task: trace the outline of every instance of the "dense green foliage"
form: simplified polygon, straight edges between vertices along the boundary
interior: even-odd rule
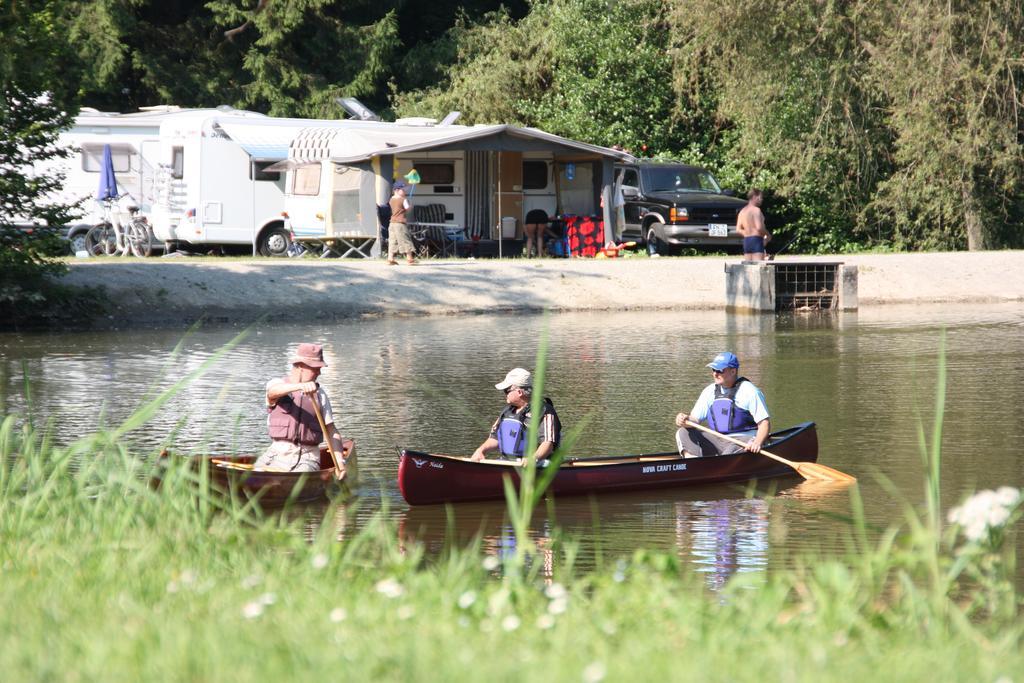
[[[620,144],[640,155],[681,158],[709,165],[730,188],[766,188],[768,218],[781,243],[795,237],[794,250],[833,252],[860,249],[974,249],[1024,246],[1024,6],[1014,0],[845,2],[761,0],[546,0],[370,3],[363,0],[52,0],[37,3],[4,2],[4,33],[9,45],[3,56],[4,73],[14,73],[13,64],[62,102],[122,111],[159,103],[193,106],[233,105],[284,116],[341,117],[337,96],[355,95],[386,116],[415,114],[439,117],[456,108],[467,122],[513,122],[604,145]]]
[[[61,185],[64,176],[57,170],[58,162],[70,152],[55,145],[60,130],[71,124],[74,100],[67,91],[54,92],[51,87],[63,78],[72,78],[77,74],[58,19],[60,0],[48,0],[30,4],[5,3],[0,14],[0,39],[5,47],[0,55],[0,327],[31,325],[72,314],[85,300],[89,293],[76,293],[53,282],[50,276],[62,274],[66,268],[56,259],[66,248],[55,228],[68,222],[72,207],[53,202],[50,197]]]
[[[224,104],[282,116],[338,118],[344,115],[333,99],[340,95],[357,96],[374,109],[387,112],[390,89],[416,88],[436,82],[455,49],[447,32],[459,16],[473,18],[500,6],[492,0],[426,2],[305,0],[64,0],[62,17],[75,44],[85,74],[81,82],[67,80],[63,84],[77,89],[82,105],[124,112],[146,105],[216,106]],[[521,14],[525,6],[518,0],[505,4]]]

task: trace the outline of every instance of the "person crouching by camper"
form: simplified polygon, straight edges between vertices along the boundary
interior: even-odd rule
[[[411,211],[411,204],[406,194],[406,184],[400,180],[394,183],[392,197],[389,201],[391,212],[388,243],[388,265],[397,265],[396,254],[401,253],[405,254],[407,263],[411,265],[416,263],[414,256],[415,251],[408,225],[408,216]]]
[[[489,452],[500,451],[502,457],[520,459],[524,465],[528,462],[524,457],[528,439],[528,431],[531,421],[532,376],[530,372],[522,368],[514,368],[508,372],[504,380],[494,387],[504,392],[507,405],[493,425],[488,437],[476,450],[470,458],[475,461],[483,460]],[[549,398],[544,398],[537,436],[537,447],[531,458],[538,462],[551,456],[560,442],[561,425],[552,403]]]
[[[325,365],[322,345],[302,342],[297,348],[291,360],[291,371],[286,377],[271,379],[266,386],[266,402],[268,413],[268,426],[272,443],[255,463],[255,469],[296,472],[315,472],[322,469],[320,458],[320,444],[324,436],[314,405],[316,403],[336,453],[343,453],[342,439],[335,426],[330,400],[326,392],[316,381]],[[343,473],[345,464],[339,463]]]

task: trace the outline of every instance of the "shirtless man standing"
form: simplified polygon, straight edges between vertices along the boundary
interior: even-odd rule
[[[771,235],[766,231],[764,215],[760,208],[763,200],[763,194],[761,190],[754,188],[748,192],[748,204],[739,212],[737,222],[737,232],[744,237],[743,245],[744,259],[758,261],[766,259],[766,243],[771,240]]]

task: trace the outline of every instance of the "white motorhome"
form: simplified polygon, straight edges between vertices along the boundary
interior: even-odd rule
[[[65,180],[61,191],[50,198],[58,202],[78,205],[78,212],[67,233],[74,252],[84,249],[84,236],[90,227],[104,220],[103,206],[96,200],[104,145],[110,145],[115,174],[120,192],[128,192],[143,214],[149,216],[154,203],[159,155],[160,124],[169,117],[179,114],[182,110],[173,106],[149,107],[138,113],[126,114],[103,112],[88,108],[83,108],[70,128],[58,137],[58,145],[73,148],[76,152],[70,157],[52,160],[44,165],[37,165],[35,171],[52,171],[56,166],[65,172]]]
[[[299,129],[293,120],[272,118],[265,115],[226,108],[193,110],[165,120],[161,126],[157,197],[153,213],[154,235],[169,248],[205,245],[247,245],[255,253],[278,254],[288,246],[283,231],[283,173],[265,171],[266,167],[286,157],[288,145]]]
[[[437,125],[433,119],[400,120],[394,123],[360,121],[332,130],[304,129],[290,146],[288,162],[274,167],[287,169],[285,207],[290,231],[296,240],[331,242],[342,247],[341,254],[364,256],[380,254],[377,206],[387,203],[392,182],[415,168],[421,178],[411,195],[418,223],[425,214],[429,223],[440,223],[484,239],[511,239],[521,236],[523,219],[531,209],[542,209],[550,216],[565,213],[592,215],[599,211],[599,197],[607,192],[610,206],[613,161],[630,157],[626,153],[569,140],[535,129],[498,125]]]
[[[154,232],[168,247],[208,245],[249,245],[255,255],[280,256],[285,254],[290,243],[283,213],[285,173],[268,167],[289,157],[289,145],[309,127],[323,131],[364,124],[360,121],[276,118],[226,107],[216,110],[195,110],[165,122],[160,133],[161,148],[157,200],[154,210]]]

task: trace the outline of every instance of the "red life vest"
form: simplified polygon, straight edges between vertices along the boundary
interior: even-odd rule
[[[314,411],[311,398],[302,392],[293,392],[277,399],[275,405],[268,408],[269,417],[268,421],[270,437],[274,440],[281,440],[293,443],[311,446],[319,445],[323,438],[323,434]]]

